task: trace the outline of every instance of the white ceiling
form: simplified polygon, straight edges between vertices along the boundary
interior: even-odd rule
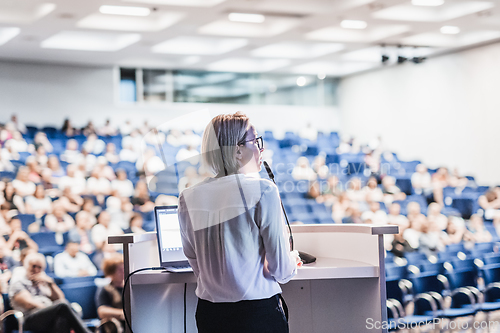
[[[408,57],[434,55],[480,44],[500,40],[500,0],[445,0],[443,5],[435,7],[413,6],[410,0],[107,0],[70,1],[66,0],[0,0],[0,59],[88,65],[112,65],[157,68],[172,68],[246,72],[277,72],[341,76],[382,66],[380,60],[382,52],[381,44],[395,45],[384,51],[394,59],[399,53]],[[151,8],[151,13],[145,17],[102,14],[98,11],[101,5],[137,6]],[[264,23],[230,22],[228,16],[230,12],[264,14]],[[342,28],[340,22],[345,19],[367,21],[367,28],[360,30]],[[452,36],[440,33],[442,26],[458,26],[461,32]],[[422,47],[397,49],[398,44]]]

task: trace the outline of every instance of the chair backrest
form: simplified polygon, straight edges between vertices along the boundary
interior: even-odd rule
[[[399,286],[400,279],[395,278],[393,279],[387,279],[386,281],[386,285],[387,299],[394,299],[398,300],[402,305],[403,303],[403,297],[404,299],[403,291]]]
[[[413,287],[412,289],[414,294],[418,294],[432,291],[435,292],[442,293],[445,289],[443,282],[439,278],[439,274],[432,272],[429,273],[422,273],[418,275],[412,276],[410,280],[411,280]]]
[[[485,285],[487,285],[494,282],[500,282],[500,264],[494,264],[492,265],[486,265],[482,267],[483,276]]]
[[[477,287],[477,273],[472,270],[455,270],[451,271],[448,271],[446,275],[449,279],[451,288],[454,289],[462,287],[472,286],[473,287]]]
[[[83,282],[79,283],[62,284],[60,287],[65,295],[66,299],[70,302],[76,302],[82,307],[83,311],[83,319],[90,319],[97,318],[97,313],[95,301],[95,297],[97,289],[97,287],[94,282]]]
[[[395,278],[400,279],[405,278],[409,275],[408,274],[407,266],[401,266],[394,264],[387,264],[385,267],[386,276],[391,279]]]
[[[422,263],[420,266],[420,268],[421,272],[428,273],[433,273],[437,274],[439,273],[443,273],[445,270],[443,266],[443,262],[438,262],[434,263],[428,262],[430,263]]]
[[[500,254],[498,253],[492,253],[490,254],[486,254],[483,256],[483,260],[486,265],[499,264],[500,264]]]

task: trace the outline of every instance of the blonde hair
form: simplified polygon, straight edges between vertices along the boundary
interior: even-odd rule
[[[248,130],[250,126],[249,118],[244,114],[240,112],[235,113],[219,115],[213,118],[204,131],[201,150],[205,167],[217,175],[227,175],[237,173],[239,168],[236,158],[236,147],[244,141]]]

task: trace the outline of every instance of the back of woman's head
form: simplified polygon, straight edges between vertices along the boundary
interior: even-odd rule
[[[217,175],[227,175],[237,173],[239,168],[236,158],[236,147],[245,140],[246,133],[250,126],[249,118],[242,113],[238,112],[231,114],[219,115],[213,118],[207,126],[203,135],[203,139],[201,149],[204,163],[206,168]]]

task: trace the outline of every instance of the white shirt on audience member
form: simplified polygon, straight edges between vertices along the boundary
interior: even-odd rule
[[[74,258],[65,251],[64,252],[57,254],[54,259],[54,271],[55,275],[62,278],[67,277],[77,277],[80,270],[86,271],[89,276],[94,276],[97,274],[97,270],[95,266],[90,259],[86,254],[82,252],[78,252]]]

